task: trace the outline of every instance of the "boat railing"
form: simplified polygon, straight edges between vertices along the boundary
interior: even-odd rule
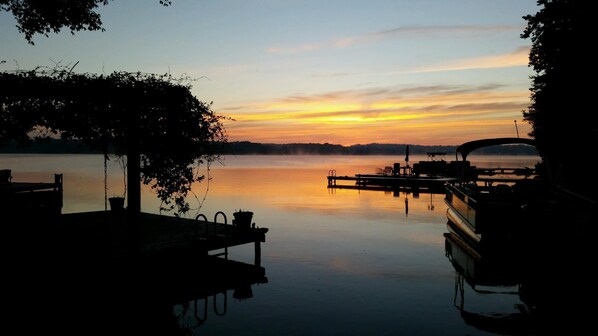
[[[526,167],[522,168],[510,168],[501,167],[497,168],[476,168],[478,174],[493,176],[494,175],[523,176],[529,177],[536,174],[535,169]]]
[[[472,167],[468,174],[463,174],[459,183],[471,183],[486,187],[490,190],[497,185],[508,185],[512,186],[521,181],[528,180],[536,180],[539,176],[536,169],[526,167],[522,168],[508,168],[504,167],[492,168],[484,168]]]
[[[473,185],[462,188],[458,188],[454,185],[450,184],[446,186],[447,194],[447,199],[451,200],[452,197],[456,196],[462,201],[466,203],[470,207],[475,208],[476,203],[475,199],[471,198],[469,194],[476,193],[469,188],[477,188],[478,186]]]

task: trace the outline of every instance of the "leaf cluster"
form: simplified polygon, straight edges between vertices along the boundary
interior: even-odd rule
[[[98,7],[108,5],[111,0],[0,0],[0,11],[6,11],[12,13],[17,21],[17,27],[19,31],[24,34],[28,43],[33,44],[33,37],[36,33],[48,37],[48,33],[58,33],[64,27],[69,28],[72,34],[76,32],[84,30],[93,31],[104,31],[103,25],[100,14],[96,12]],[[171,0],[160,0],[159,3],[164,6],[171,6]]]

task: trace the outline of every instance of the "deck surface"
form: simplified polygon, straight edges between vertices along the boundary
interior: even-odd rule
[[[58,216],[52,229],[52,233],[59,236],[57,240],[62,246],[63,253],[88,255],[96,257],[109,258],[125,257],[136,251],[147,254],[190,249],[201,254],[207,254],[212,251],[249,243],[254,243],[258,244],[265,241],[266,228],[241,228],[236,225],[147,213],[139,213],[137,221],[138,225],[130,225],[131,217],[124,211],[100,211],[62,214]]]
[[[54,183],[32,182],[9,182],[0,184],[0,211],[15,214],[7,218],[3,223],[7,237],[11,237],[10,246],[20,253],[36,256],[54,255],[60,258],[72,259],[126,257],[135,254],[154,255],[168,251],[176,251],[184,253],[191,251],[206,255],[211,251],[249,243],[256,243],[256,260],[259,260],[259,243],[265,241],[266,228],[244,228],[226,222],[226,215],[220,217],[221,223],[195,219],[140,212],[134,216],[125,209],[118,211],[96,211],[62,214],[62,174],[56,174]]]

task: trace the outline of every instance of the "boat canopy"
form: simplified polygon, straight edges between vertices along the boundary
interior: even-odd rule
[[[456,154],[461,153],[463,161],[466,161],[467,156],[473,151],[479,148],[490,146],[498,145],[511,144],[524,144],[534,146],[536,146],[535,140],[528,138],[520,138],[507,137],[503,138],[495,138],[481,139],[468,142],[464,143],[457,147]]]

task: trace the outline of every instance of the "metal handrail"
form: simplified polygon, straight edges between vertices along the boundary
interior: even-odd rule
[[[208,223],[209,223],[206,216],[202,214],[198,214],[195,218],[196,221],[198,221],[200,217],[202,218],[206,225],[205,224],[206,232],[206,238],[208,235]],[[195,228],[195,239],[199,238],[198,237],[198,233],[199,229],[198,223],[196,223]]]

